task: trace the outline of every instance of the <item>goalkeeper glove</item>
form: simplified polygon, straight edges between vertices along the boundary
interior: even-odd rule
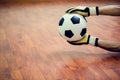
[[[67,13],[74,13],[79,14],[86,17],[89,16],[95,15],[99,15],[99,7],[98,6],[94,7],[87,7],[83,6],[79,6],[77,7],[68,9],[66,12]]]
[[[77,41],[66,41],[69,43],[73,45],[79,45],[86,44],[90,44],[96,46],[98,46],[98,41],[99,39],[90,35],[86,34],[85,35],[82,39],[81,39]]]

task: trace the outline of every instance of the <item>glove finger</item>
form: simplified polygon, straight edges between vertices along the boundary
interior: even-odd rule
[[[83,10],[77,9],[74,8],[74,9],[69,10],[69,13],[73,13],[77,11],[79,11],[83,12]]]
[[[79,43],[68,41],[66,41],[70,44],[75,45],[79,45],[88,44],[84,42],[83,43]]]
[[[69,13],[70,9],[71,10],[75,8],[71,8],[66,11],[65,12],[65,13]]]
[[[79,9],[73,8],[71,8],[66,11],[64,12],[68,13],[72,13],[76,11],[82,11],[82,12],[84,11]]]
[[[86,12],[76,11],[72,13],[83,15],[81,16],[87,17],[88,15],[88,13]],[[87,21],[86,18],[85,20]]]

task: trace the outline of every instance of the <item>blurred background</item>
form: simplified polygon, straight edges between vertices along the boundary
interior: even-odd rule
[[[58,32],[58,23],[61,17],[65,14],[65,10],[66,10],[71,7],[82,6],[93,6],[116,5],[120,5],[120,0],[0,0],[0,80],[120,80],[120,53],[110,52],[94,46],[88,45],[74,46],[69,44],[62,38],[61,37]],[[101,16],[93,16],[87,17],[88,25],[88,33],[92,35],[101,39],[109,40],[113,41],[118,42],[120,41],[120,17],[118,16],[103,16],[99,15]]]
[[[8,2],[6,3],[19,2],[44,2],[51,1],[49,2],[54,1],[52,2],[56,1],[54,2],[58,1],[60,0],[58,0],[1,0],[0,2],[6,2],[4,3]],[[92,2],[99,1],[103,2],[106,1],[104,2],[108,1],[119,2],[119,0],[90,0],[92,1],[84,0],[61,0],[62,1],[70,1],[74,2],[77,1],[81,1]]]

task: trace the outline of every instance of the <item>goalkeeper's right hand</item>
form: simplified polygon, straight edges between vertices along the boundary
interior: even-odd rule
[[[98,6],[94,7],[89,7],[83,6],[79,6],[77,7],[71,8],[67,10],[66,9],[66,13],[72,13],[79,14],[86,17],[89,16],[95,15],[99,15],[99,7]]]
[[[86,33],[84,37],[81,39],[77,41],[66,41],[69,43],[73,45],[79,45],[86,44],[90,44],[96,46],[98,46],[98,41],[99,39],[90,35]]]

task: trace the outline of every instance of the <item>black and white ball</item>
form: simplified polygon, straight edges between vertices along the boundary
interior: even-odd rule
[[[65,39],[68,41],[76,41],[82,39],[80,38],[84,38],[82,37],[86,34],[87,30],[87,22],[85,18],[86,17],[81,16],[83,15],[73,14],[66,14],[63,16],[62,17],[59,22],[58,30],[60,35]]]

